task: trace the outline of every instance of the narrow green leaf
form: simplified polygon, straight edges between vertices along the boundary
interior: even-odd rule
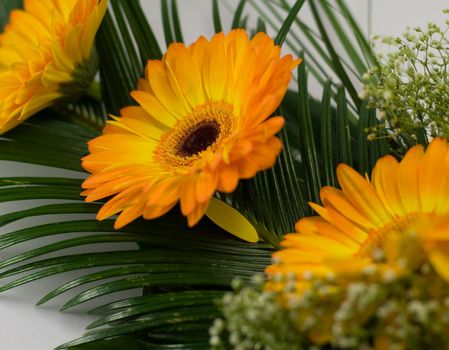
[[[280,26],[274,22],[272,18],[273,16],[277,17],[281,22],[282,20],[281,16],[275,11],[269,11],[268,14],[259,6],[260,2],[253,0],[249,0],[254,9],[258,12],[263,19],[273,30],[278,31]],[[322,69],[320,62],[316,61],[316,64],[309,66],[310,71],[320,84],[324,84],[327,79],[323,78],[328,74]],[[306,51],[306,47],[303,42],[298,43],[294,43],[293,41],[289,40],[289,36],[286,36],[285,42],[289,49],[293,50],[293,52],[298,52],[298,46],[301,50]],[[297,42],[299,38],[294,31],[290,31],[290,36],[296,39]],[[314,55],[311,55],[310,60],[313,61],[315,60]],[[269,7],[270,3],[266,1],[263,2]]]
[[[139,1],[132,1],[110,0],[115,1],[120,4],[127,15],[128,21],[140,52],[142,63],[146,64],[148,59],[161,59],[162,53],[159,44],[153,31],[141,6]]]
[[[83,338],[64,344],[57,348],[57,350],[66,349],[73,346],[97,340],[104,339],[142,330],[152,328],[157,329],[163,326],[180,324],[188,322],[208,321],[210,322],[214,319],[220,316],[220,312],[216,306],[199,306],[201,307],[185,308],[181,308],[177,310],[152,314],[147,317],[141,317],[133,322],[112,328],[108,328],[87,332]],[[189,344],[188,349],[198,349],[195,347],[191,347]],[[204,342],[201,346],[199,349],[204,349]],[[208,343],[206,341],[206,348]]]
[[[76,186],[80,187],[82,180],[78,179],[67,178],[61,177],[12,177],[6,178],[0,178],[0,187],[17,187],[20,189],[24,189],[31,186],[43,185],[66,186]]]
[[[369,147],[373,145],[367,140],[368,134],[367,130],[369,130],[372,110],[367,107],[367,103],[365,100],[361,107],[359,115],[358,140],[358,154],[359,172],[362,174],[368,173],[371,169],[370,158],[370,150],[374,150],[377,157],[378,153],[377,147]]]
[[[114,281],[90,288],[78,294],[62,306],[61,311],[65,310],[99,297],[113,293],[137,288],[157,286],[171,286],[180,287],[188,285],[193,287],[197,287],[205,285],[212,286],[215,288],[219,287],[224,288],[228,287],[236,276],[223,270],[221,276],[207,276],[203,273],[199,272],[192,272],[178,273],[174,275],[170,274],[157,274],[149,276],[134,276]]]
[[[212,0],[212,1],[213,21],[215,33],[218,33],[223,31],[221,21],[220,13],[219,4],[218,0]]]
[[[27,188],[27,191],[18,191],[17,188],[5,188],[0,191],[0,202],[8,202],[21,200],[38,199],[58,199],[77,200],[81,200],[79,188],[74,187],[72,186],[68,187],[64,186],[31,186]]]
[[[144,343],[139,337],[134,334],[132,335],[99,340],[100,341],[94,341],[87,343],[76,345],[70,348],[72,350],[124,350],[122,349],[131,350],[146,350]],[[153,350],[157,350],[157,348],[153,348]],[[69,349],[67,348],[60,348],[63,349]],[[176,350],[171,348],[170,350]]]
[[[241,20],[244,7],[247,1],[248,0],[240,0],[240,1],[235,11],[232,23],[232,29],[242,28],[243,27],[244,28],[245,26],[242,26],[241,22],[243,21]]]
[[[329,74],[326,70],[324,63],[331,69],[334,70],[332,59],[325,51],[321,42],[322,40],[319,34],[314,31],[310,26],[305,24],[298,15],[294,22],[298,26],[298,31],[302,35],[297,35],[295,31],[291,31],[291,35],[301,49],[308,54],[309,68],[312,74],[316,77],[316,69],[328,80],[330,79]],[[352,63],[346,61],[343,57],[339,56],[339,58],[344,66],[356,77],[361,76],[354,69]],[[266,0],[265,3],[269,9],[270,13],[279,18],[278,10]],[[281,0],[282,7],[287,11],[291,11],[291,6],[287,0]],[[318,79],[324,86],[325,81]],[[313,51],[308,48],[310,44],[313,49]]]
[[[111,3],[114,9],[114,17],[116,21],[119,31],[120,35],[123,39],[123,43],[128,60],[127,64],[129,65],[131,72],[133,72],[133,85],[138,77],[139,78],[142,72],[142,65],[139,59],[138,53],[134,45],[133,36],[127,23],[130,19],[127,18],[125,13],[119,3],[114,1]]]
[[[284,150],[279,157],[282,168],[286,178],[285,182],[287,184],[284,194],[285,198],[289,198],[289,202],[286,204],[284,209],[289,209],[289,215],[290,221],[296,222],[300,218],[305,216],[308,211],[308,207],[307,202],[304,197],[304,192],[300,185],[299,181],[300,179],[295,167],[295,161],[293,157],[292,149],[290,147],[292,143],[290,141],[287,133],[284,129],[281,133],[281,139],[283,143]],[[289,229],[293,228],[290,224]],[[291,232],[292,231],[287,231],[283,233]]]
[[[3,269],[9,266],[47,254],[58,251],[79,246],[103,243],[114,243],[135,242],[139,241],[139,237],[134,235],[124,234],[102,234],[96,234],[83,237],[72,238],[47,245],[40,248],[30,250],[1,261],[0,264],[0,269]],[[1,291],[5,290],[3,286],[0,290]]]
[[[282,46],[283,42],[284,42],[286,37],[290,30],[290,28],[294,21],[298,13],[304,4],[306,0],[298,0],[292,8],[282,25],[276,37],[275,42],[276,45]]]
[[[378,130],[379,122],[376,116],[376,110],[372,108],[368,108],[366,101],[362,106],[360,113],[359,123],[358,138],[359,162],[359,172],[363,174],[369,174],[379,158],[389,153],[389,146],[386,138],[382,137],[377,137],[373,140],[368,140],[369,134]]]
[[[260,255],[265,249],[267,254],[271,254],[270,246],[261,244],[255,245],[245,242],[239,241],[221,230],[217,231],[217,227],[213,230],[200,226],[192,230],[178,224],[172,223],[165,224],[156,222],[152,222],[150,232],[153,234],[148,234],[149,226],[142,224],[137,224],[128,225],[123,231],[129,233],[146,233],[136,237],[136,241],[143,242],[160,246],[161,242],[172,247],[184,247],[187,245],[195,244],[195,248],[211,249],[217,253],[221,251],[234,252],[238,254],[255,255]],[[12,245],[27,241],[33,239],[62,233],[77,232],[116,232],[113,227],[113,220],[107,220],[99,222],[95,220],[79,220],[74,221],[46,224],[22,229],[12,232],[0,236],[0,249],[4,249]],[[163,240],[155,233],[164,232],[164,236]]]
[[[208,305],[212,304],[221,297],[223,296],[224,292],[220,291],[182,291],[184,292],[166,293],[153,295],[150,298],[146,297],[138,298],[139,302],[136,306],[127,302],[129,299],[122,302],[116,303],[113,309],[108,309],[109,311],[116,310],[117,305],[121,305],[119,310],[100,319],[94,322],[87,327],[87,329],[91,329],[103,326],[110,323],[127,318],[137,316],[168,309],[176,309],[182,307]],[[124,304],[128,306],[123,307]]]
[[[53,109],[65,116],[69,119],[74,120],[80,125],[96,133],[101,131],[103,128],[107,119],[107,113],[103,102],[86,95],[81,98],[77,101],[68,105],[54,106]],[[98,82],[94,81],[91,86],[99,86]],[[97,94],[101,95],[101,91],[99,89]]]
[[[128,58],[126,46],[121,38],[119,29],[114,23],[114,21],[109,8],[104,17],[103,21],[97,34],[96,42],[100,63],[100,75],[102,96],[105,102],[108,111],[114,114],[118,114],[121,107],[132,104],[133,103],[128,93],[136,87],[136,74],[132,70],[131,66],[127,62]]]
[[[172,16],[172,20],[174,32],[176,40],[176,41],[181,43],[184,42],[178,12],[177,0],[172,0],[171,2]]]
[[[266,24],[263,19],[259,18],[258,17],[257,24],[256,33],[261,32],[266,33],[267,30],[266,25]]]
[[[378,159],[386,154],[390,153],[390,149],[386,138],[378,138],[373,141],[368,141],[369,157],[369,169],[366,171],[371,171]],[[377,118],[375,109],[369,109],[368,130],[373,127],[377,128],[380,122]],[[399,149],[402,147],[396,147]]]
[[[356,38],[362,53],[366,60],[368,66],[377,64],[377,60],[371,46],[351,13],[344,0],[336,0],[336,2],[346,20],[350,28],[352,33],[354,34]]]
[[[353,165],[351,147],[351,135],[350,128],[348,122],[348,111],[347,104],[346,95],[344,87],[339,87],[337,95],[337,128],[338,150],[338,163],[344,163],[351,166]]]
[[[324,183],[331,186],[336,184],[335,172],[336,166],[333,156],[333,147],[334,149],[333,135],[331,103],[331,82],[329,81],[324,87],[323,91],[322,102],[321,134],[321,153],[323,161],[324,175]]]
[[[306,66],[306,62],[302,62],[298,67],[298,72],[299,112],[300,143],[301,155],[306,176],[306,181],[310,199],[315,202],[319,202],[320,197],[319,193],[321,188],[320,167],[318,162],[317,149],[315,143],[314,135],[309,103],[308,87]]]
[[[307,52],[309,69],[313,73],[312,68],[317,69],[326,79],[330,79],[326,71],[323,67],[323,62],[333,69],[331,60],[328,55],[322,47],[322,45],[318,43],[317,34],[307,25],[300,20],[300,16],[297,16],[294,21],[302,35],[298,35],[293,29],[289,33],[296,43],[295,47],[299,47],[301,51]],[[266,1],[265,3],[271,14],[281,21],[282,21],[282,17],[279,12],[270,2]],[[281,3],[284,8],[288,13],[292,10],[292,6],[286,0],[282,0]],[[304,39],[307,39],[310,45],[316,52],[312,53],[307,43]],[[293,46],[287,42],[290,48]],[[316,58],[320,58],[320,60]]]
[[[97,280],[114,276],[137,274],[147,274],[162,273],[175,278],[182,272],[192,272],[205,273],[208,277],[218,279],[222,277],[225,270],[225,282],[229,280],[229,275],[247,280],[257,273],[260,273],[265,265],[269,262],[268,258],[256,259],[252,263],[235,256],[219,254],[212,254],[201,251],[196,252],[192,251],[185,252],[181,250],[157,248],[143,251],[122,251],[114,252],[78,254],[40,260],[7,270],[0,274],[0,278],[9,277],[33,270],[37,271],[26,275],[1,286],[0,292],[53,275],[91,267],[126,265],[113,273],[109,270],[98,272],[85,279],[87,275],[67,283],[53,291],[40,300],[39,304],[46,302],[52,298],[70,289],[89,282],[92,278]],[[125,235],[119,238],[106,235],[102,238],[98,236],[81,238],[83,244],[107,243],[138,242],[138,240],[133,241],[131,235]],[[47,247],[32,250],[27,259],[40,255]],[[20,262],[21,258],[13,257],[14,262]],[[80,241],[72,240],[74,248]],[[62,244],[62,249],[69,247],[69,244]],[[175,251],[177,256],[171,256]],[[62,243],[69,243],[68,239]],[[52,250],[47,249],[46,253]],[[137,265],[133,267],[129,265]]]
[[[332,60],[333,66],[334,64],[334,69],[337,74],[350,95],[352,100],[356,106],[357,110],[360,109],[361,101],[354,86],[344,68],[338,55],[335,50],[334,46],[331,41],[323,23],[315,2],[317,0],[312,0],[309,2],[312,12],[313,16],[321,34],[323,42],[324,42]]]
[[[109,269],[85,275],[66,283],[52,291],[39,301],[38,306],[70,290],[86,284],[107,279],[126,276],[129,275],[151,276],[151,281],[156,281],[160,277],[176,276],[185,272],[192,273],[201,273],[202,268],[205,273],[213,273],[210,268],[206,268],[201,265],[173,265],[165,263],[166,264],[159,264],[139,266],[128,266]],[[159,280],[160,285],[166,284],[161,282]]]
[[[170,17],[168,5],[168,1],[166,0],[160,0],[162,16],[162,20],[163,26],[164,35],[167,48],[173,41],[174,43],[174,36],[172,32],[172,26],[170,22]]]
[[[95,204],[89,203],[60,203],[58,204],[46,205],[32,208],[30,209],[14,212],[0,216],[0,226],[25,218],[44,215],[65,214],[96,214],[100,208],[100,206]]]
[[[110,222],[98,222],[94,220],[80,220],[74,221],[45,224],[22,229],[4,234],[0,238],[0,250],[5,249],[10,246],[30,240],[42,237],[64,233],[77,232],[114,232]]]
[[[87,140],[96,136],[97,133],[68,121],[65,117],[53,111],[47,110],[33,117],[34,121],[27,121],[9,132],[6,137],[0,139],[0,159],[51,166],[70,170],[81,171],[80,160],[87,152]]]
[[[324,13],[332,26],[332,28],[351,61],[352,66],[355,67],[357,74],[356,76],[361,80],[361,77],[368,69],[366,65],[363,61],[363,56],[361,57],[357,52],[354,47],[355,46],[351,40],[346,33],[339,20],[337,16],[334,8],[329,3],[325,2],[315,2],[322,8]],[[356,23],[351,23],[354,25]]]
[[[248,30],[247,27],[249,17],[250,16],[246,15],[241,19],[240,24],[240,28],[245,29],[243,30]]]
[[[185,291],[169,293],[165,293],[131,298],[110,303],[96,308],[89,311],[89,314],[98,315],[111,315],[129,309],[137,310],[140,307],[148,308],[146,307],[154,307],[156,311],[161,303],[167,303],[171,301],[179,301],[183,300],[189,302],[195,299],[204,299],[217,300],[223,295],[224,291],[206,290],[199,291]]]

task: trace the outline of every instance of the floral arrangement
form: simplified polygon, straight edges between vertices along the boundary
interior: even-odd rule
[[[0,225],[5,231],[0,237],[0,292],[55,275],[80,269],[82,276],[63,283],[36,302],[39,306],[78,288],[60,309],[67,310],[88,302],[98,302],[90,312],[99,317],[80,338],[62,345],[57,349],[266,349],[447,349],[449,326],[449,159],[447,98],[448,32],[431,23],[426,29],[416,28],[402,37],[381,39],[397,49],[387,56],[377,55],[343,1],[239,1],[230,28],[223,28],[218,0],[211,0],[215,34],[207,33],[191,43],[184,43],[176,0],[160,1],[167,49],[162,51],[138,1],[100,0],[0,0],[0,26],[0,160],[51,167],[54,171],[71,170],[66,176],[43,177],[26,174],[0,178],[0,204],[33,199],[33,205],[0,213]],[[104,295],[142,288],[142,296],[101,304]],[[302,21],[301,9],[308,5],[315,23],[314,29]],[[308,93],[309,76],[322,87],[322,98]],[[250,25],[244,8],[251,6],[259,16],[257,24]],[[337,53],[331,34],[340,42],[347,59]],[[20,243],[33,242],[33,248],[20,251]],[[117,248],[97,249],[99,243],[110,243]],[[353,75],[365,84],[360,90],[354,82]],[[123,243],[136,243],[136,249],[123,248]],[[77,251],[83,245],[89,252]]]

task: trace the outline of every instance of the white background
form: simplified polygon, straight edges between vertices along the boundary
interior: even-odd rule
[[[84,327],[94,319],[82,313],[83,309],[72,312],[59,313],[57,308],[67,297],[59,298],[56,302],[45,307],[35,307],[34,304],[51,289],[79,273],[74,273],[69,276],[58,276],[31,284],[0,295],[0,350],[49,350],[62,343],[78,337],[82,334]],[[406,26],[422,26],[431,21],[442,25],[447,17],[441,14],[441,10],[448,6],[447,1],[439,0],[426,1],[420,0],[373,0],[372,9],[372,34],[391,35],[400,35],[404,30]],[[185,42],[190,43],[200,35],[210,36],[213,32],[213,28],[210,4],[209,0],[178,0]],[[62,174],[40,167],[22,167],[6,162],[0,162],[0,177],[8,176],[39,175],[46,174],[50,176],[57,176]],[[158,37],[163,43],[163,34],[160,16],[159,0],[142,0],[149,19]],[[346,0],[363,29],[367,29],[368,7],[368,0]],[[232,17],[223,5],[222,12],[224,28],[228,28]],[[2,205],[0,209],[0,215],[15,208],[10,205]],[[15,228],[11,226],[0,228],[0,234]],[[307,20],[308,12],[302,11],[303,20]],[[4,253],[0,251],[0,258],[4,258]],[[232,6],[238,1],[229,1]],[[126,295],[137,295],[138,291]],[[247,11],[255,17],[253,11]],[[119,298],[125,295],[120,295],[113,298]],[[15,253],[11,250],[8,255]],[[43,218],[48,221],[52,218]]]

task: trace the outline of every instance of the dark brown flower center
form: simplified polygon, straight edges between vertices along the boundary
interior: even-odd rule
[[[220,134],[220,124],[215,120],[205,120],[195,125],[189,130],[187,132],[183,140],[180,142],[178,150],[178,155],[184,157],[190,157],[198,154],[205,150],[210,146],[216,141]]]
[[[235,115],[231,104],[221,101],[216,102],[212,101],[196,107],[190,114],[179,120],[166,132],[162,135],[158,145],[153,152],[153,156],[156,162],[164,169],[168,171],[178,170],[183,171],[205,157],[210,157],[214,154],[222,149],[224,140],[230,136],[235,129],[238,123],[238,119]]]

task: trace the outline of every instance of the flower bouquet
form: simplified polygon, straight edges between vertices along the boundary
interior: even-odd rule
[[[78,338],[57,349],[382,349],[449,349],[449,200],[449,116],[447,96],[449,49],[446,31],[435,25],[411,30],[402,37],[376,39],[394,48],[386,57],[375,53],[375,45],[367,40],[344,1],[238,1],[230,28],[222,25],[223,4],[212,0],[213,33],[205,33],[192,43],[184,43],[177,0],[159,1],[167,50],[162,50],[138,0],[0,0],[0,160],[52,167],[55,176],[30,176],[28,172],[0,178],[0,204],[33,199],[32,205],[0,213],[0,224],[5,231],[0,237],[0,292],[58,274],[81,270],[81,275],[60,285],[36,302],[40,306],[75,289],[79,290],[60,307],[64,311],[86,303],[94,306],[89,312],[99,318]],[[140,288],[143,295],[102,304],[102,296]],[[308,93],[308,77],[321,87],[320,97]],[[315,26],[304,23],[301,14],[305,5],[311,11]],[[253,25],[245,11],[251,7],[258,17]],[[31,249],[19,249],[24,242],[34,243]],[[97,248],[102,243],[110,244],[107,250]]]

